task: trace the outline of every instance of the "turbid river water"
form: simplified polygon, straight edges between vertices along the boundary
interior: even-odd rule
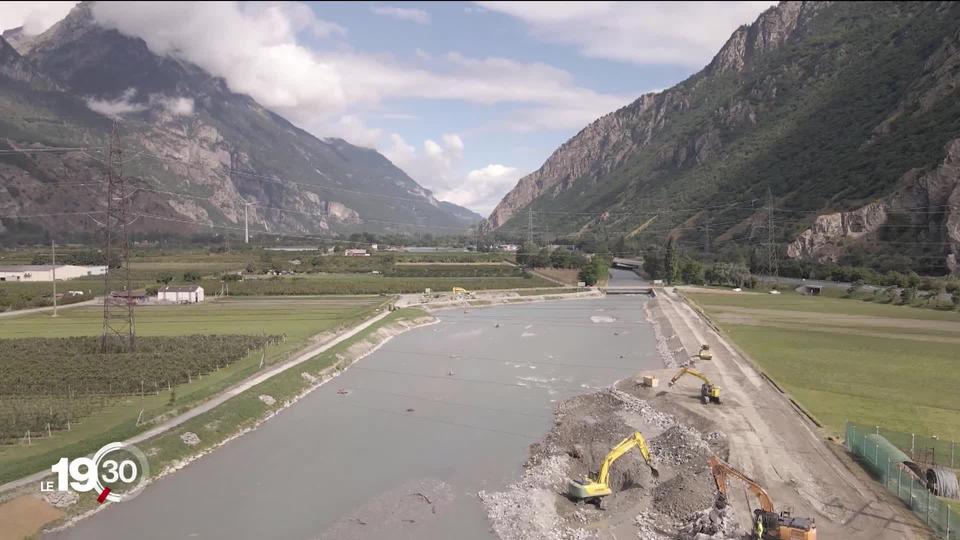
[[[646,369],[662,367],[644,311],[645,296],[612,297],[438,312],[441,323],[407,332],[258,428],[147,488],[139,497],[110,507],[75,526],[50,537],[71,539],[170,538],[260,539],[359,538],[492,539],[477,491],[501,489],[519,477],[530,445],[550,429],[555,401],[602,386]],[[614,279],[623,285],[633,274],[617,271]]]

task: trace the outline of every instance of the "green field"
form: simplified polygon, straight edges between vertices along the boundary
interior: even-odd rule
[[[197,305],[140,307],[137,311],[137,332],[144,336],[170,336],[192,334],[284,334],[287,340],[267,348],[264,365],[282,361],[307,345],[309,339],[320,333],[350,326],[370,316],[386,300],[379,297],[328,297],[324,298],[259,298],[225,299]],[[168,392],[108,399],[95,413],[72,425],[70,431],[53,432],[53,437],[32,438],[32,444],[0,446],[0,483],[19,477],[49,465],[61,456],[83,455],[113,440],[121,440],[145,429],[150,425],[136,426],[136,420],[142,409],[144,421],[180,412],[259,371],[261,354],[256,350],[234,364],[177,387],[175,404],[170,405]],[[0,337],[57,337],[79,335],[97,335],[101,329],[102,309],[97,307],[79,307],[64,311],[55,319],[46,314],[34,314],[0,319]]]
[[[555,284],[536,276],[520,277],[395,277],[371,274],[306,274],[294,276],[277,276],[270,278],[247,279],[241,282],[229,283],[229,295],[234,296],[357,294],[378,294],[419,293],[429,288],[436,292],[449,291],[454,287],[463,287],[469,290],[476,290],[553,287]],[[201,283],[207,291],[219,291],[220,282],[205,281]]]
[[[843,433],[845,421],[909,432],[935,434],[944,439],[960,439],[960,393],[955,388],[960,376],[960,318],[958,313],[870,303],[854,300],[793,295],[739,294],[688,292],[689,296],[769,375],[780,383],[806,408],[835,433]]]

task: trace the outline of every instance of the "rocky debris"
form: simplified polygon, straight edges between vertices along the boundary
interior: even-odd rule
[[[528,466],[521,479],[502,492],[493,493],[482,491],[477,494],[483,504],[494,531],[500,540],[525,540],[533,538],[545,540],[584,540],[595,537],[593,533],[578,528],[565,525],[561,520],[556,507],[557,494],[565,487],[570,458],[562,455],[554,455],[541,460],[534,465]]]
[[[183,443],[189,446],[194,446],[200,443],[200,438],[195,433],[191,432],[184,432],[180,437]]]
[[[698,511],[690,515],[685,519],[686,523],[680,527],[680,538],[684,540],[737,540],[743,537],[743,533],[740,529],[731,506],[727,505],[720,510],[714,506],[707,509]]]
[[[268,395],[263,394],[258,396],[260,400],[261,401],[265,404],[269,406],[273,406],[276,402],[275,398],[269,395]]]
[[[675,530],[677,526],[664,526],[669,520],[664,516],[650,512],[644,512],[635,516],[634,523],[637,527],[637,537],[643,540],[663,540],[674,539],[673,535],[667,535],[662,532],[664,530]]]
[[[658,298],[645,303],[644,307],[646,314],[646,320],[651,326],[654,332],[656,344],[656,349],[666,368],[672,368],[677,367],[677,362],[668,342],[676,336],[665,337],[660,322],[651,309],[651,305],[660,302]]]
[[[660,462],[669,463],[675,465],[683,465],[693,462],[700,464],[704,464],[711,453],[710,447],[704,440],[700,433],[690,427],[680,424],[675,424],[650,441],[651,452],[655,455]]]
[[[673,416],[662,412],[651,406],[648,402],[621,390],[614,388],[608,391],[619,400],[622,405],[623,410],[637,414],[647,423],[665,429],[673,426],[677,423]]]
[[[654,507],[660,512],[679,519],[688,516],[693,513],[712,504],[715,498],[716,489],[710,472],[705,467],[697,471],[681,470],[671,479],[661,482],[654,490]]]
[[[76,492],[70,491],[53,491],[45,494],[43,498],[52,505],[58,508],[66,508],[78,502],[79,496]]]
[[[307,372],[301,372],[301,377],[307,382],[312,384],[317,382],[318,378]]]

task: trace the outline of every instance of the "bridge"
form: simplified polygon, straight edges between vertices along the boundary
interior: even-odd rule
[[[643,261],[623,258],[614,258],[612,263],[613,267],[618,268],[629,270],[635,270],[641,268]]]

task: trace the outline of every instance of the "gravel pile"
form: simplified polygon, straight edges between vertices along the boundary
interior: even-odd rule
[[[704,464],[711,452],[710,447],[697,430],[681,424],[676,424],[664,431],[650,442],[651,451],[657,458],[659,462],[675,465],[685,465],[689,463]]]
[[[742,538],[743,534],[734,515],[734,509],[729,505],[722,509],[714,507],[696,512],[687,517],[686,522],[680,529],[680,539],[701,540],[711,539],[722,540],[736,540]]]
[[[269,406],[273,406],[276,402],[275,398],[269,395],[263,394],[258,396],[261,401],[265,404]]]
[[[556,502],[557,493],[565,487],[570,458],[564,455],[547,457],[527,468],[521,480],[509,486],[506,491],[493,493],[482,491],[477,494],[483,504],[494,531],[500,540],[525,540],[534,538],[546,540],[587,540],[595,537],[591,532],[565,525],[557,513]]]
[[[659,411],[652,407],[648,402],[621,390],[614,388],[607,390],[620,401],[622,408],[628,412],[638,414],[645,422],[665,429],[676,425],[677,423],[673,416]]]
[[[46,493],[43,498],[52,505],[58,508],[66,508],[78,502],[79,496],[76,492],[68,491],[55,491]]]
[[[699,471],[681,470],[672,478],[661,483],[653,490],[654,496],[654,508],[660,512],[679,519],[684,518],[704,508],[711,506],[714,500],[715,486],[711,474],[705,470]]]

